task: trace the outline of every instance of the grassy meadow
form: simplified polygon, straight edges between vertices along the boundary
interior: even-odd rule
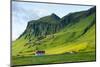
[[[66,54],[68,53],[61,54],[51,55],[37,56],[25,56],[13,57],[13,64],[18,65],[31,65],[29,64],[33,65],[36,64],[34,65],[41,64],[51,64],[60,63],[73,62],[82,62],[89,61],[87,62],[91,61],[95,61],[96,59],[95,52],[79,52],[81,53],[71,54]]]

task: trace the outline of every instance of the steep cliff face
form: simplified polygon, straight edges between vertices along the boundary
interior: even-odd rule
[[[29,21],[26,29],[22,35],[21,36],[26,34],[26,39],[28,36],[28,38],[32,36],[38,37],[36,36],[45,36],[49,34],[53,34],[59,31],[61,28],[60,18],[55,14],[51,14],[51,15],[45,17],[39,18],[41,19]]]

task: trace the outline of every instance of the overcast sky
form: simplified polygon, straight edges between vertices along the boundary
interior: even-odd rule
[[[24,31],[26,28],[28,21],[33,20],[39,19],[41,17],[49,15],[53,13],[54,13],[60,17],[62,17],[68,14],[68,13],[80,11],[87,10],[91,8],[92,7],[94,6],[86,6],[72,5],[68,5],[54,4],[39,3],[22,2],[12,2],[12,40],[14,40],[20,36]]]

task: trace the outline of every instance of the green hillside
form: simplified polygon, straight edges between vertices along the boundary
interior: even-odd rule
[[[37,20],[33,20],[29,22],[27,26],[25,31],[24,32],[18,39],[13,42],[12,48],[12,52],[13,62],[12,60],[13,65],[24,65],[25,63],[32,64],[52,63],[57,63],[81,61],[94,61],[95,59],[95,49],[96,51],[95,42],[95,31],[96,33],[95,27],[96,19],[95,15],[96,15],[95,11],[95,7],[92,8],[86,11],[77,12],[73,13],[71,13],[67,15],[62,18],[59,18],[57,15],[53,14],[49,16],[44,17]],[[37,56],[36,57],[35,52],[38,51],[41,50],[45,51],[45,55],[43,56]],[[41,60],[45,59],[46,57],[48,60],[41,61]],[[85,58],[84,56],[90,57],[91,55],[91,58]],[[32,59],[36,61],[31,62],[29,62],[33,60]],[[47,58],[51,58],[52,56],[52,59],[51,60]],[[74,59],[68,59],[69,57]],[[54,58],[56,57],[54,56],[58,57],[59,58]],[[32,58],[29,60],[27,59]],[[61,57],[63,58],[59,59]],[[40,60],[39,59],[40,57]],[[63,60],[64,59],[66,60]]]

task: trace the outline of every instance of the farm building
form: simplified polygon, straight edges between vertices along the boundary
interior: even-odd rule
[[[46,54],[45,53],[45,51],[36,51],[36,53],[35,54],[39,56]]]

